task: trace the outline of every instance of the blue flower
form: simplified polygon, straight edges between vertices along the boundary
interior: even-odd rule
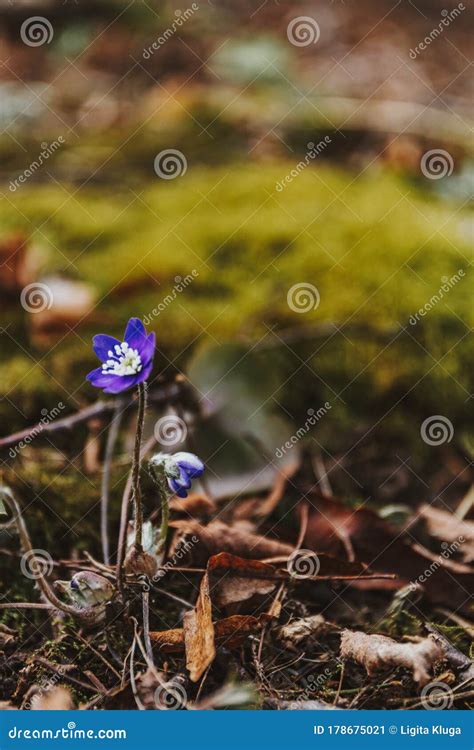
[[[173,493],[182,498],[187,497],[187,490],[191,488],[192,480],[199,477],[203,474],[205,467],[202,461],[194,454],[186,452],[180,452],[171,455],[163,454],[158,454],[153,457],[150,462],[153,467],[162,467],[169,487]]]
[[[141,320],[137,318],[131,318],[126,327],[123,343],[105,333],[94,336],[93,341],[94,352],[102,362],[102,366],[90,372],[87,377],[93,386],[100,388],[106,393],[117,394],[127,390],[144,381],[148,378],[152,369],[155,344],[155,333],[148,334]]]

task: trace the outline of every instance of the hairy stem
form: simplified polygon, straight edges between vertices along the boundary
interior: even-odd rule
[[[142,508],[140,482],[141,450],[146,403],[146,383],[140,383],[138,386],[138,410],[135,443],[132,468],[132,500],[134,508],[135,538],[135,547],[141,550],[142,543],[143,510]]]

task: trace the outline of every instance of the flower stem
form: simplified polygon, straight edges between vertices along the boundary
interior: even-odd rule
[[[160,478],[159,485],[159,490],[161,505],[161,522],[159,536],[160,546],[164,547],[168,535],[169,515],[169,494],[166,480],[163,472]]]
[[[147,390],[145,382],[138,384],[138,410],[136,431],[132,470],[132,500],[134,508],[135,538],[135,547],[141,550],[142,543],[143,510],[142,508],[140,483],[141,447],[143,432]]]
[[[164,548],[168,534],[169,518],[169,492],[167,480],[163,466],[154,466],[151,473],[158,490],[158,495],[161,507],[161,523],[159,532],[158,549],[161,552]]]

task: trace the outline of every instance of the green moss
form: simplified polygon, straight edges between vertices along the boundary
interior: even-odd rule
[[[328,167],[308,167],[280,193],[274,188],[295,165],[283,162],[264,167],[239,165],[210,169],[189,166],[186,175],[171,181],[152,180],[138,194],[117,183],[113,191],[99,187],[24,186],[2,204],[2,227],[22,227],[47,254],[46,271],[66,270],[76,278],[93,283],[100,301],[93,320],[86,322],[57,346],[37,353],[42,364],[36,366],[21,347],[0,364],[0,392],[13,401],[23,400],[28,415],[33,408],[31,393],[38,403],[65,397],[64,390],[93,397],[82,377],[95,362],[87,343],[94,332],[101,329],[118,334],[130,314],[150,316],[159,341],[158,367],[184,366],[193,348],[239,337],[254,341],[268,335],[269,327],[306,327],[332,321],[358,324],[387,332],[385,344],[368,336],[345,341],[341,335],[308,341],[296,351],[326,383],[329,396],[347,387],[352,411],[364,411],[368,387],[371,400],[383,400],[393,389],[406,390],[420,378],[427,378],[429,402],[449,391],[463,404],[468,388],[468,348],[463,338],[473,314],[468,276],[463,279],[414,327],[407,324],[411,316],[441,288],[441,278],[467,268],[468,244],[459,227],[466,215],[419,193],[414,187],[388,173],[368,171],[361,177]],[[320,294],[320,307],[302,315],[288,307],[287,290],[302,281],[316,285]],[[170,302],[165,300],[180,278],[195,271],[195,279]],[[401,325],[406,325],[408,333],[391,343]],[[6,412],[14,425],[17,418],[7,403]],[[22,323],[10,330],[14,339]],[[158,317],[151,312],[162,303]],[[297,377],[308,375],[304,367]]]

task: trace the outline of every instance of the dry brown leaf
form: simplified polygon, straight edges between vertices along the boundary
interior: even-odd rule
[[[358,581],[354,584],[359,588],[372,588],[387,589],[400,588],[424,575],[423,591],[432,601],[461,609],[466,608],[466,591],[474,590],[474,575],[468,568],[438,555],[434,556],[419,545],[415,547],[408,541],[400,537],[399,532],[372,510],[365,508],[349,508],[340,500],[313,493],[314,497],[303,546],[314,550],[327,552],[338,557],[344,557],[346,553],[342,537],[347,536],[350,540],[357,559],[369,565],[373,570],[397,574],[397,580]],[[436,558],[436,566],[431,564]]]
[[[263,614],[258,617],[247,615],[234,615],[215,622],[214,624],[215,640],[218,645],[224,645],[228,648],[233,648],[239,646],[249,634],[256,633],[266,624],[272,619],[270,615]],[[170,653],[179,652],[184,649],[184,633],[183,629],[173,629],[164,631],[151,631],[150,636],[151,642],[158,647],[161,651]]]
[[[226,606],[250,599],[254,595],[264,595],[272,592],[276,586],[276,579],[280,577],[274,567],[257,560],[249,560],[224,552],[210,558],[208,562],[208,571],[213,577],[213,598],[218,606]],[[214,583],[215,579],[220,575],[221,579]]]
[[[289,556],[293,550],[293,546],[254,533],[241,524],[237,524],[232,527],[218,520],[213,521],[206,526],[200,524],[193,520],[178,520],[169,524],[183,533],[197,536],[207,557],[223,552],[227,552],[244,558],[257,559],[268,558],[280,556]]]
[[[217,508],[216,503],[206,495],[202,493],[191,493],[185,498],[174,497],[170,502],[170,509],[194,518],[209,517],[216,512]]]
[[[392,667],[402,666],[412,670],[414,680],[422,686],[430,681],[430,673],[433,669],[435,662],[443,658],[443,652],[439,645],[432,639],[426,638],[417,643],[398,643],[387,636],[375,634],[371,635],[358,631],[344,630],[341,635],[341,643],[340,654],[341,658],[354,660],[364,666],[369,676]]]
[[[35,699],[31,701],[31,710],[71,710],[75,708],[70,692],[65,686],[56,686],[35,696]]]
[[[334,629],[334,626],[327,622],[322,615],[318,614],[296,620],[280,628],[278,636],[283,645],[288,648],[293,648],[302,641],[312,636],[318,636],[325,634],[329,631]]]
[[[423,505],[419,510],[419,514],[424,522],[427,532],[442,543],[449,545],[456,545],[455,551],[467,563],[472,563],[474,560],[474,521],[461,520],[454,515],[446,511],[438,509],[428,505]]]
[[[212,620],[212,606],[209,591],[209,578],[207,572],[201,580],[200,591],[196,606],[192,611],[185,613],[183,620],[184,637],[186,656],[186,666],[190,673],[190,680],[196,683],[214,659],[216,654],[214,638],[214,628]]]
[[[309,710],[313,711],[330,710],[343,710],[336,706],[317,700],[300,700],[288,701],[276,699],[267,699],[265,703],[267,707],[280,710]]]

